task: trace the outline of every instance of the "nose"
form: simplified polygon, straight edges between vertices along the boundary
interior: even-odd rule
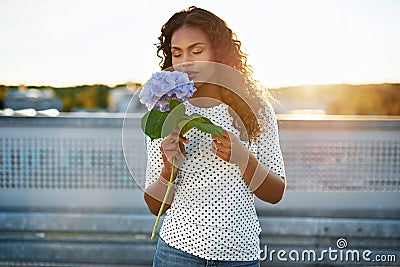
[[[185,68],[189,67],[193,65],[193,62],[189,55],[183,55],[182,58],[181,65],[184,69]]]

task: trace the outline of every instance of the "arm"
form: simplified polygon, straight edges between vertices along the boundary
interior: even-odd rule
[[[264,201],[274,204],[278,203],[282,198],[285,191],[286,186],[286,182],[285,178],[278,175],[271,171],[258,161],[256,157],[249,151],[247,166],[243,164],[241,166],[239,165],[243,178],[250,188],[258,198]]]
[[[154,182],[147,187],[144,192],[144,198],[147,205],[151,213],[157,216],[162,203],[162,201],[166,192],[168,184],[168,180],[162,177],[170,177],[168,176],[164,176],[165,171],[162,171],[162,172],[159,178]],[[166,202],[163,213],[169,208],[174,196],[175,187],[173,184],[173,187],[170,192],[169,196]],[[175,179],[176,175],[174,178]]]
[[[285,179],[271,171],[270,168],[262,164],[243,144],[235,135],[226,131],[223,131],[223,138],[215,135],[212,136],[213,140],[212,144],[213,152],[225,161],[235,164],[239,167],[244,180],[254,194],[262,200],[273,204],[278,203],[282,197],[286,186]]]

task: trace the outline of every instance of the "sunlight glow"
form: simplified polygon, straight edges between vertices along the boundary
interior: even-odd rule
[[[400,1],[386,0],[362,1],[358,0],[294,1],[253,1],[235,0],[228,6],[216,1],[173,1],[155,1],[151,3],[125,0],[113,1],[109,0],[103,1],[88,0],[80,2],[43,0],[39,1],[3,0],[0,4],[0,37],[0,84],[54,85],[59,86],[101,83],[112,85],[129,82],[143,82],[159,69],[155,46],[161,25],[175,12],[191,5],[196,5],[212,11],[226,21],[239,38],[248,54],[248,58],[255,71],[255,77],[268,87],[308,84],[400,82],[400,15]]]

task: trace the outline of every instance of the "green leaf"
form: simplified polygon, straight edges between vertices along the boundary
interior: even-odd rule
[[[183,136],[185,134],[194,127],[190,120],[184,119],[186,120],[181,120],[178,124],[178,126],[180,130],[181,135]]]
[[[206,133],[211,134],[222,136],[222,128],[213,124],[210,120],[200,115],[195,113],[189,116],[185,115],[186,109],[185,105],[180,102],[175,100],[170,100],[170,112],[162,112],[158,110],[152,110],[148,112],[142,117],[141,126],[142,130],[153,140],[159,138],[168,136],[175,128],[179,128],[183,136],[186,133],[194,127]]]
[[[213,124],[209,119],[198,114],[195,113],[190,116],[191,118],[191,120],[207,124],[212,124],[213,126]]]
[[[142,117],[141,122],[141,128],[143,132],[145,132],[146,124],[147,121],[150,114],[150,111],[149,111]]]
[[[149,136],[152,140],[159,138],[161,138],[161,134],[162,128],[167,117],[169,113],[167,112],[162,112],[158,110],[152,110],[148,112],[142,117],[141,123],[141,127],[144,133]]]
[[[201,115],[196,113],[194,113],[190,115],[189,118],[192,119],[197,119],[206,118]]]
[[[196,120],[200,122],[207,122],[211,123],[211,121],[196,113],[194,113],[189,116],[182,116],[183,118],[178,124],[178,126],[181,130],[181,134],[183,135],[193,128],[195,127],[192,122]]]
[[[180,102],[176,100],[172,100],[168,103],[170,104],[170,109],[162,127],[161,132],[161,137],[165,137],[169,135],[174,129],[179,127],[178,123],[183,120],[183,117],[186,116],[185,111],[186,113],[186,109],[185,105]]]
[[[190,121],[193,125],[195,127],[201,131],[205,132],[205,133],[222,136],[222,127],[214,125],[215,124],[210,123],[206,123],[197,121],[197,120]]]
[[[183,103],[176,100],[171,100],[169,103],[170,109],[169,113],[171,113],[178,117],[183,116],[185,116],[186,108],[186,107]]]
[[[180,116],[178,116],[173,112],[169,113],[167,113],[167,116],[162,126],[161,127],[161,137],[165,137],[169,135],[175,128],[178,128],[178,124],[180,120]]]
[[[194,113],[189,116],[183,116],[182,120],[178,122],[178,126],[181,130],[181,134],[183,135],[189,131],[191,129],[195,127],[199,130],[209,134],[213,134],[217,135],[222,136],[222,127],[214,125],[209,119],[198,114]]]
[[[175,108],[181,104],[185,107],[180,101],[176,100],[170,100],[169,103],[170,111],[174,110]]]

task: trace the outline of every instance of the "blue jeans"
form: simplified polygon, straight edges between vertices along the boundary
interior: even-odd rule
[[[159,238],[153,263],[153,267],[259,267],[259,260],[251,261],[231,261],[209,260],[203,259],[180,250],[170,246],[164,242],[161,238]]]

